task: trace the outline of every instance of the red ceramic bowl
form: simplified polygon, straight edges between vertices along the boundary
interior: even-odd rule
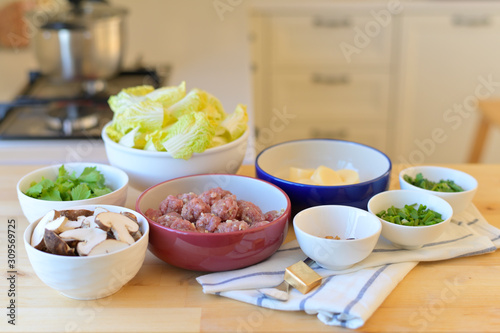
[[[218,187],[231,192],[239,199],[249,201],[257,205],[264,212],[276,210],[282,213],[276,220],[266,225],[241,231],[222,233],[207,233],[180,231],[163,226],[148,218],[150,227],[149,244],[149,249],[155,256],[171,265],[190,270],[213,272],[243,268],[257,263],[271,256],[281,245],[286,237],[289,221],[291,217],[291,205],[288,196],[279,188],[265,181],[249,177],[229,174],[204,174],[178,178],[166,181],[151,187],[142,193],[136,201],[136,211],[144,215],[149,208],[158,209],[160,204],[167,196],[190,192],[199,194],[211,188]]]

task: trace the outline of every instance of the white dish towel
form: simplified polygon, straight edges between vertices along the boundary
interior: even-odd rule
[[[240,270],[212,273],[198,277],[197,281],[202,285],[204,293],[215,294],[267,308],[288,311],[304,311],[309,314],[316,314],[319,320],[326,324],[354,329],[362,326],[403,278],[421,261],[436,261],[483,254],[495,251],[500,245],[500,230],[490,225],[482,216],[475,206],[471,204],[464,212],[454,216],[445,233],[437,240],[417,250],[404,250],[396,248],[382,237],[369,257],[347,270],[339,271],[326,270],[315,264],[311,267],[324,278],[321,286],[304,295],[292,288],[287,302],[270,299],[262,295],[257,289],[277,285],[283,280],[285,268],[306,258],[295,240],[283,245],[272,257],[258,264]]]

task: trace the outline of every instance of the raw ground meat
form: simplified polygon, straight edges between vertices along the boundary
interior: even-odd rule
[[[157,221],[158,218],[163,215],[161,211],[158,209],[148,208],[145,213],[146,217],[154,221]]]
[[[264,220],[267,221],[271,222],[278,218],[281,214],[281,213],[275,210],[271,210],[273,211],[266,212],[264,215]]]
[[[160,211],[164,214],[172,212],[176,212],[180,214],[182,210],[182,208],[184,204],[183,200],[178,198],[177,197],[172,195],[168,195],[160,204]]]
[[[182,209],[181,214],[182,218],[183,218],[192,222],[196,222],[196,221],[201,215],[201,213],[210,213],[211,209],[209,205],[204,202],[203,200],[198,197],[193,199],[192,199],[185,204]]]
[[[196,229],[194,225],[190,222],[181,218],[174,220],[169,227],[173,229],[175,229],[185,231],[196,231]]]
[[[262,221],[258,222],[255,222],[250,225],[249,228],[254,228],[262,226],[271,223],[268,221]]]
[[[217,201],[227,196],[233,194],[229,191],[223,190],[222,188],[218,187],[207,190],[198,196],[206,203],[211,206]]]
[[[239,208],[238,211],[237,218],[251,224],[251,223],[263,221],[265,220],[264,214],[262,212],[260,208],[251,202],[243,200],[238,200],[238,204]]]
[[[272,210],[264,214],[260,208],[252,202],[244,200],[237,200],[236,196],[229,191],[217,187],[206,191],[199,195],[192,192],[174,195],[168,195],[160,204],[159,210],[150,208],[145,212],[146,217],[164,226],[178,230],[211,233],[220,233],[238,231],[244,230],[250,228],[254,228],[266,225],[275,220],[282,214],[278,211]]]
[[[212,204],[211,209],[212,214],[216,215],[223,220],[232,220],[236,218],[238,211],[239,207],[235,195],[228,195],[223,198],[216,201]]]
[[[245,221],[235,220],[228,220],[220,223],[217,228],[216,233],[221,233],[237,231],[244,230],[249,228],[249,226]]]
[[[175,212],[170,212],[161,216],[157,219],[157,223],[158,223],[164,226],[174,229],[188,231],[194,231],[196,230],[194,226],[191,222],[186,220],[181,217],[181,215]]]
[[[198,197],[199,196],[195,193],[193,192],[189,192],[187,193],[179,194],[178,193],[177,198],[181,199],[184,203],[186,203],[193,199]]]
[[[196,222],[196,229],[201,232],[214,232],[217,228],[218,226],[221,222],[221,218],[211,213],[202,213],[198,220]]]

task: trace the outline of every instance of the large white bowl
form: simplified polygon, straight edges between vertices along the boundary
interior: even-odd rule
[[[381,232],[381,222],[376,216],[364,210],[354,207],[338,205],[325,205],[308,208],[298,213],[294,218],[293,222],[295,234],[302,251],[309,257],[325,268],[335,270],[345,269],[365,259],[373,250]],[[324,238],[327,236],[339,236],[341,240]],[[346,238],[355,238],[350,241]]]
[[[117,292],[136,275],[143,263],[147,249],[149,233],[149,225],[144,217],[131,209],[110,205],[84,205],[71,207],[68,209],[77,208],[93,210],[97,207],[102,207],[114,212],[128,212],[136,215],[143,236],[127,248],[111,253],[93,256],[64,256],[51,254],[35,249],[30,243],[32,233],[39,221],[30,224],[24,233],[24,244],[33,269],[42,282],[66,296],[74,299],[87,300],[105,297]]]
[[[404,190],[393,190],[380,193],[374,196],[368,203],[368,208],[369,212],[375,215],[383,210],[387,210],[389,207],[394,206],[400,208],[407,204],[422,204],[427,206],[427,208],[435,211],[441,214],[444,221],[433,225],[425,226],[408,226],[395,224],[381,219],[382,225],[382,231],[381,235],[392,243],[396,247],[410,250],[417,249],[438,239],[445,230],[450,222],[453,214],[453,210],[449,203],[443,199],[432,194],[420,191]]]
[[[478,184],[477,180],[475,178],[464,172],[450,168],[434,166],[414,166],[402,170],[399,175],[399,181],[401,189],[405,189],[426,192],[440,197],[448,202],[452,206],[454,214],[459,213],[466,209],[471,202],[477,190]],[[440,192],[427,190],[413,185],[404,180],[404,174],[413,177],[422,172],[423,177],[429,180],[436,182],[443,180],[453,180],[458,185],[462,187],[465,191],[461,192]]]
[[[186,160],[173,158],[171,154],[167,152],[150,151],[126,147],[117,143],[110,139],[106,132],[106,127],[110,125],[109,123],[102,129],[102,135],[108,160],[112,166],[113,165],[125,171],[129,176],[131,186],[141,191],[164,181],[183,176],[207,173],[216,173],[235,174],[242,164],[246,151],[249,134],[249,129],[239,138],[234,141],[224,145],[208,149],[201,153],[194,153],[190,159]]]
[[[114,191],[102,196],[83,200],[65,201],[53,201],[37,199],[30,197],[23,193],[28,190],[32,182],[38,182],[42,180],[42,177],[47,179],[54,180],[57,178],[59,169],[62,164],[52,165],[35,170],[29,173],[20,179],[17,184],[17,196],[24,215],[31,224],[52,209],[60,210],[77,205],[107,204],[111,205],[122,206],[126,204],[129,177],[125,172],[115,167],[109,165],[97,163],[66,163],[64,165],[66,170],[71,174],[74,170],[78,176],[87,167],[94,167],[103,174],[107,186]]]

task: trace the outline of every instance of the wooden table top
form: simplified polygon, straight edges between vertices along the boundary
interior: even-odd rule
[[[40,166],[32,165],[0,165],[0,267],[4,277],[0,281],[0,306],[6,309],[14,299],[16,310],[15,325],[8,324],[10,310],[4,310],[0,320],[0,331],[13,332],[282,332],[326,332],[349,331],[343,328],[328,326],[320,322],[315,315],[308,315],[302,312],[288,312],[265,309],[219,296],[203,294],[201,286],[194,279],[203,273],[182,270],[162,262],[148,252],[143,266],[135,278],[117,293],[104,299],[89,301],[80,301],[67,298],[43,284],[32,271],[22,240],[22,235],[28,223],[23,215],[17,199],[15,187],[17,182],[23,175]],[[419,263],[399,284],[359,331],[370,332],[480,332],[500,330],[500,252],[496,252],[474,257],[461,258],[439,262]],[[475,176],[479,183],[479,188],[473,202],[490,224],[500,228],[500,165],[463,164],[465,165],[447,165]],[[9,220],[15,220],[17,229],[16,250],[17,281],[13,289],[8,280],[7,225]],[[126,207],[133,208],[139,192],[130,188]],[[390,188],[399,188],[397,175],[402,166],[394,165]],[[243,166],[238,173],[254,176],[254,170],[252,166]],[[293,238],[293,233],[289,233],[287,241]],[[15,292],[15,296],[9,295],[11,289]]]

